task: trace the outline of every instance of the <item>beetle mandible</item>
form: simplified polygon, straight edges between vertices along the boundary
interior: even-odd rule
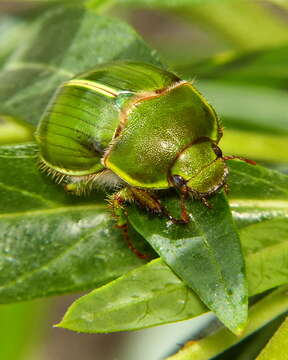
[[[55,178],[58,183],[63,183],[66,190],[79,195],[87,193],[96,188],[104,186],[115,189],[109,201],[120,226],[124,226],[123,211],[125,202],[133,201],[153,213],[167,216],[174,222],[187,223],[189,219],[183,201],[189,194],[195,199],[199,199],[209,206],[207,199],[225,186],[228,173],[227,159],[237,158],[233,156],[223,156],[218,144],[222,136],[222,127],[214,109],[189,81],[182,80],[172,73],[149,64],[126,61],[121,61],[102,65],[61,84],[45,111],[36,131],[36,139],[40,148],[40,168]],[[182,207],[181,219],[174,219],[162,205],[157,196],[157,191],[174,187],[180,195]],[[240,158],[245,161],[252,162],[246,159]]]

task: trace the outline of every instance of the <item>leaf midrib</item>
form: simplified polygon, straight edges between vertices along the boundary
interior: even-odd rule
[[[40,265],[39,267],[23,274],[19,276],[15,279],[0,286],[0,293],[2,289],[12,288],[10,287],[12,287],[20,281],[26,280],[34,274],[40,271],[46,267],[58,261],[59,259],[60,258],[64,256],[72,250],[94,232],[95,232],[98,227],[102,225],[101,223],[95,226],[89,231],[78,238],[77,237],[76,241],[71,244],[56,256],[51,259],[45,263]]]
[[[146,305],[149,300],[153,300],[167,294],[175,292],[180,290],[186,286],[181,282],[181,284],[174,284],[169,286],[169,290],[164,287],[156,292],[150,292],[147,296],[143,297],[144,296],[138,298],[134,300],[130,298],[120,304],[110,306],[100,311],[94,312],[92,313],[97,315],[94,320],[98,318],[101,320],[101,315],[103,314],[112,313],[120,309],[120,310],[127,307],[127,304],[132,306],[137,305],[144,303]],[[71,320],[66,322],[64,318],[63,325],[66,323],[70,325],[72,322]],[[186,298],[186,303],[183,304],[183,310],[187,304],[187,295]],[[199,297],[199,299],[205,308],[206,306]],[[78,305],[77,300],[73,306]],[[186,287],[186,291],[190,291],[190,289]],[[86,296],[93,296],[91,293]],[[205,311],[209,312],[208,307]],[[187,316],[185,319],[192,318]],[[78,299],[83,301],[83,298]],[[78,320],[73,319],[73,322]],[[179,315],[179,312],[176,314],[175,315]],[[185,320],[182,319],[178,321]],[[113,280],[116,281],[118,280]]]
[[[13,192],[17,192],[25,196],[27,196],[35,199],[40,201],[50,207],[53,206],[57,205],[57,202],[49,200],[50,199],[45,198],[42,196],[35,193],[18,188],[14,186],[8,185],[1,182],[0,183],[0,189],[1,187],[5,190],[11,191]]]
[[[225,297],[230,306],[234,307],[233,300],[232,302],[231,297],[229,294],[227,286],[223,272],[215,254],[215,253],[210,245],[206,235],[202,230],[202,229],[198,224],[194,217],[194,221],[199,232],[203,240],[203,242],[208,251],[214,260],[214,264],[216,265],[217,271],[219,275],[220,280],[221,278],[222,285],[226,295]],[[199,293],[199,296],[201,299],[200,295]]]
[[[76,205],[62,206],[51,208],[38,210],[26,211],[11,213],[0,213],[0,219],[13,218],[22,217],[20,216],[28,217],[47,214],[53,214],[58,212],[75,211],[81,211],[98,209],[107,210],[107,207],[103,204],[95,204],[91,205]]]

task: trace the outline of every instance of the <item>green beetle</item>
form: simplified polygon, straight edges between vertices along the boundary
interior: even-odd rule
[[[66,190],[79,195],[103,186],[115,189],[110,202],[121,226],[121,216],[124,202],[135,201],[152,212],[165,215],[175,222],[188,222],[189,220],[182,201],[182,217],[178,220],[169,215],[156,196],[157,191],[174,187],[178,192],[182,200],[188,195],[201,200],[208,205],[206,199],[225,185],[228,170],[225,160],[235,157],[223,157],[218,143],[222,135],[222,129],[215,111],[190,82],[179,79],[176,75],[149,64],[125,61],[105,64],[64,83],[59,87],[44,113],[36,132],[36,138],[40,148],[41,168],[65,186]]]

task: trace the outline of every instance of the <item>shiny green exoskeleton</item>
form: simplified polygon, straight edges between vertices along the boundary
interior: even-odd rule
[[[217,144],[222,136],[221,126],[214,110],[190,82],[179,79],[176,75],[151,65],[133,62],[116,62],[101,66],[62,84],[58,89],[43,115],[36,133],[36,138],[40,148],[41,167],[65,185],[65,189],[80,195],[100,186],[107,186],[115,190],[111,203],[117,216],[122,208],[124,202],[134,200],[151,211],[169,216],[157,198],[157,191],[174,187],[183,198],[188,194],[205,202],[207,198],[224,186],[228,171],[225,160]],[[183,209],[181,222],[189,221]]]

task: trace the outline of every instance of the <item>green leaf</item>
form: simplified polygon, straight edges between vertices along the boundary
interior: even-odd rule
[[[33,145],[19,145],[12,147],[0,147],[0,270],[0,303],[6,303],[74,291],[81,289],[94,287],[109,281],[143,263],[128,248],[123,239],[120,231],[116,229],[103,201],[103,194],[99,193],[87,199],[79,198],[68,195],[37,169],[37,147]]]
[[[105,332],[129,330],[158,325],[188,319],[207,311],[198,296],[185,285],[161,259],[157,259],[125,275],[109,284],[94,291],[76,301],[65,316],[61,326],[77,331],[90,332]],[[252,296],[277,286],[287,284],[288,280],[288,177],[275,171],[268,170],[259,166],[251,166],[245,163],[230,161],[230,201],[234,218],[240,230],[240,237],[246,260],[249,296]],[[121,325],[116,320],[121,318]]]
[[[144,263],[127,248],[120,231],[114,228],[114,223],[105,212],[106,204],[103,200],[103,194],[98,192],[86,198],[80,198],[66,194],[60,186],[55,184],[46,176],[41,174],[37,168],[37,146],[33,144],[26,145],[6,146],[0,147],[0,264],[1,271],[0,292],[0,302],[4,303],[57,294],[95,287],[107,282]],[[236,161],[229,161],[230,202],[234,218],[240,228],[274,219],[281,219],[288,216],[288,181],[286,175],[257,166],[252,166]],[[271,239],[277,238],[277,227],[271,226]],[[275,286],[279,284],[285,276],[281,277],[281,270],[275,278]],[[274,264],[282,266],[281,253],[275,259]],[[135,239],[137,248],[141,248],[143,241]],[[271,263],[264,260],[262,265]],[[97,257],[98,252],[102,254],[101,258]],[[267,280],[267,272],[263,272]]]
[[[265,325],[254,333],[243,339],[241,339],[240,343],[234,345],[226,350],[222,353],[215,357],[214,360],[229,360],[233,359],[238,360],[255,360],[257,356],[283,321],[285,318],[285,313],[270,321],[267,325]]]
[[[67,328],[71,330],[85,332],[108,332],[140,329],[165,323],[185,319],[199,315],[208,310],[205,306],[193,292],[184,286],[183,282],[170,270],[161,259],[157,259],[146,265],[124,275],[118,280],[110,283],[96,290],[74,302],[58,326]]]
[[[288,79],[287,59],[288,53],[288,47],[287,42],[281,46],[269,47],[264,49],[244,52],[229,52],[216,55],[206,60],[196,63],[183,66],[179,66],[178,71],[183,75],[187,77],[193,78],[197,75],[197,79],[216,80],[224,82],[242,84],[247,86],[248,84],[261,87],[265,87],[279,89],[284,89]]]
[[[278,90],[262,87],[237,84],[229,84],[218,81],[203,81],[197,85],[203,93],[211,102],[215,106],[225,125],[230,128],[234,127],[242,129],[263,131],[270,132],[277,134],[288,134],[288,111],[287,92],[283,90]]]
[[[15,48],[17,45],[18,47],[24,35],[24,37],[28,35],[28,26],[24,21],[15,17],[2,15],[0,17],[0,64],[1,68],[7,58]]]
[[[249,294],[259,294],[271,288],[288,283],[288,222],[286,217],[281,219],[276,219],[263,221],[262,223],[255,224],[241,230],[241,239],[243,239],[242,244],[246,252],[245,261],[246,259],[246,269],[249,274],[248,289],[249,287]],[[254,247],[253,252],[250,252],[252,247]]]
[[[210,308],[227,327],[236,333],[241,332],[246,323],[247,309],[247,292],[244,265],[239,239],[229,211],[229,207],[223,194],[216,194],[211,200],[212,209],[208,208],[199,201],[188,201],[187,206],[192,220],[187,226],[173,225],[163,218],[150,216],[135,206],[130,209],[128,217],[133,226],[150,244],[160,256],[188,286],[192,288],[206,305]],[[165,206],[169,207],[170,203]]]
[[[288,163],[288,153],[282,150],[288,140],[288,96],[286,91],[269,88],[246,85],[203,80],[198,85],[203,94],[208,98],[216,109],[227,131],[224,130],[223,142],[219,142],[221,147],[225,153],[240,155],[254,159],[269,162],[284,163]]]
[[[168,358],[170,360],[206,360],[214,357],[226,349],[236,344],[256,331],[278,316],[288,311],[288,307],[287,286],[285,286],[276,290],[251,307],[249,314],[249,321],[247,327],[244,332],[240,337],[237,337],[227,331],[227,329],[221,329],[214,334],[198,341],[189,343],[175,355]],[[270,357],[269,360],[280,359],[279,357],[276,358]]]
[[[154,326],[187,319],[200,315],[208,310],[195,293],[185,285],[161,259],[157,259],[124,275],[118,279],[82,297],[72,304],[59,326],[67,328],[71,330],[85,332],[102,332],[123,331]],[[280,285],[287,284],[288,280],[288,228],[287,219],[277,220],[273,219],[243,228],[240,232],[241,241],[246,257],[249,297]],[[267,234],[262,244],[260,235],[253,237],[257,231]],[[277,238],[279,225],[278,221],[283,228],[280,233],[283,237]],[[250,243],[254,244],[254,249]]]
[[[232,210],[233,216],[239,227],[240,227],[270,219],[277,218],[283,218],[288,217],[288,179],[287,175],[259,166],[252,166],[240,161],[229,161],[230,174],[228,180],[230,187],[229,198],[229,202]]]
[[[288,41],[287,27],[275,13],[268,10],[259,3],[246,0],[224,0],[207,2],[200,1],[193,7],[184,7],[179,9],[179,14],[185,18],[193,22],[198,21],[199,25],[207,28],[211,31],[215,32],[224,39],[230,40],[230,46],[243,50],[259,49],[271,46],[276,46],[284,43]]]
[[[249,49],[260,48],[280,44],[288,40],[286,25],[277,17],[276,13],[270,11],[256,2],[252,2],[248,0],[217,0],[219,1],[211,0],[119,0],[118,3],[131,6],[141,7],[145,6],[160,9],[170,10],[175,15],[176,14],[193,23],[198,22],[199,25],[222,37],[222,38],[227,39],[234,48],[245,49]]]
[[[77,8],[68,7],[46,12],[33,26],[33,30],[30,37],[22,48],[17,50],[0,74],[0,113],[24,120],[31,124],[36,125],[51,96],[59,84],[79,73],[103,63],[120,59],[127,59],[159,64],[159,60],[155,59],[155,54],[129,26],[116,19],[99,16],[92,12]]]
[[[283,150],[288,142],[288,135],[273,134],[266,132],[259,132],[246,130],[230,129],[226,129],[224,133],[223,139],[221,139],[221,149],[225,155],[236,155],[241,156],[256,160],[264,161],[269,163],[284,164],[288,164],[288,152],[284,151]]]
[[[273,360],[284,359],[287,357],[288,339],[288,316],[286,319],[280,327],[264,349],[257,358],[257,360]]]
[[[271,170],[261,166],[252,166],[244,162],[230,160],[228,163],[230,171],[228,182],[229,182],[229,199],[244,199],[246,198],[264,200],[270,200],[274,199],[286,201],[288,200],[288,176],[279,172]]]

